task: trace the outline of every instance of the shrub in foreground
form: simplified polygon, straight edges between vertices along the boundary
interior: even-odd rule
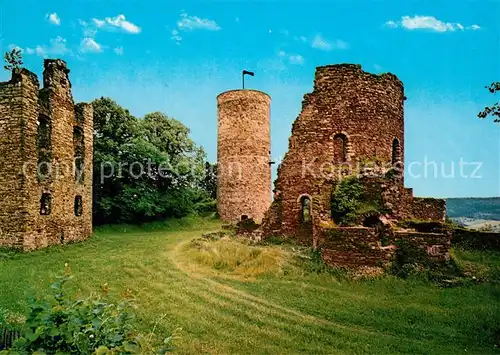
[[[143,336],[134,332],[134,317],[132,312],[133,304],[130,295],[125,294],[122,301],[116,303],[108,302],[106,289],[100,294],[93,294],[84,298],[71,297],[66,291],[65,285],[73,277],[67,274],[58,278],[51,285],[52,293],[51,298],[46,301],[35,299],[31,300],[25,322],[17,331],[19,337],[14,341],[10,350],[0,351],[0,355],[51,354],[163,354],[170,350],[171,337],[165,338],[162,348],[156,348],[151,342],[153,334]],[[0,324],[0,328],[8,329],[8,324]]]

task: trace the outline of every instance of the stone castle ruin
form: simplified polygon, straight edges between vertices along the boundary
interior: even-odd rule
[[[64,60],[44,60],[43,85],[41,89],[36,75],[25,69],[14,69],[11,80],[0,84],[0,155],[3,159],[0,163],[0,190],[4,205],[0,213],[0,247],[11,247],[29,250],[64,243],[87,239],[92,233],[92,173],[93,135],[93,113],[91,104],[82,103],[75,105],[71,92],[71,84],[68,77],[69,71]]]
[[[416,243],[435,259],[447,259],[450,245],[450,236],[443,224],[445,219],[445,200],[413,197],[412,189],[404,187],[403,171],[404,153],[404,91],[402,82],[392,74],[375,75],[363,71],[359,65],[343,64],[317,67],[313,92],[304,96],[301,113],[293,124],[288,150],[278,169],[278,176],[274,188],[274,199],[263,219],[258,233],[263,237],[278,235],[296,239],[299,243],[311,245],[320,250],[324,259],[330,264],[343,266],[374,265],[390,259],[398,241],[405,240]],[[261,211],[269,205],[267,200],[254,197],[266,195],[267,184],[247,185],[243,174],[243,182],[231,180],[232,191],[239,191],[238,199],[223,188],[224,180],[219,183],[219,210],[223,219],[235,222],[242,213],[241,206],[248,210],[257,209]],[[255,124],[262,122],[262,132],[268,133],[268,120],[247,120],[260,114],[254,112],[259,106],[242,101],[231,112],[233,138],[247,139],[245,135],[238,133],[244,127],[252,127],[252,131],[261,134]],[[355,186],[358,191],[358,207],[348,213],[340,213],[334,209],[342,204],[342,196],[337,196],[334,191],[352,191]],[[245,159],[240,159],[243,171],[254,172],[253,148],[259,149],[264,167],[264,144],[252,144],[244,151]],[[424,230],[411,224],[411,220],[427,221]],[[232,149],[239,150],[239,142],[231,141]],[[224,141],[225,132],[219,129],[219,141]],[[221,121],[226,117],[219,114],[219,127],[227,123]],[[219,158],[226,153],[219,144]]]

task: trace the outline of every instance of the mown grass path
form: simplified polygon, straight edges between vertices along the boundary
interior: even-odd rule
[[[157,332],[166,334],[177,328],[182,328],[175,342],[177,353],[186,354],[210,353],[215,354],[481,354],[500,353],[493,343],[493,332],[500,330],[500,286],[488,284],[444,289],[419,281],[406,281],[390,277],[369,281],[339,281],[328,275],[305,274],[271,275],[247,279],[210,270],[203,273],[182,257],[180,251],[185,243],[205,231],[219,229],[218,221],[192,220],[184,224],[180,222],[167,230],[117,229],[101,230],[88,242],[31,253],[0,258],[0,308],[21,312],[25,310],[27,295],[45,293],[50,280],[64,269],[64,263],[69,262],[79,288],[86,292],[96,289],[102,284],[107,283],[113,295],[117,297],[128,288],[135,294],[138,306],[137,313],[140,328],[147,331],[157,324]]]

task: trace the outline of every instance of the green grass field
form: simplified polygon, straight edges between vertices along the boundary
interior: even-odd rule
[[[438,354],[500,354],[497,346],[500,335],[500,285],[497,277],[490,281],[450,288],[441,288],[422,279],[403,280],[390,276],[357,280],[326,272],[319,272],[310,265],[312,261],[297,261],[292,246],[275,245],[255,247],[233,241],[189,242],[203,232],[216,230],[221,227],[217,220],[190,218],[143,227],[110,227],[98,229],[92,239],[82,243],[23,254],[3,253],[0,257],[0,309],[24,313],[29,295],[43,296],[54,276],[63,272],[65,263],[69,263],[77,285],[83,292],[90,292],[106,282],[114,298],[129,288],[137,298],[138,328],[147,332],[155,326],[159,335],[168,334],[176,329],[176,352],[182,354]],[[500,254],[471,252],[456,250],[454,254],[458,265],[470,275],[481,279],[500,274]]]

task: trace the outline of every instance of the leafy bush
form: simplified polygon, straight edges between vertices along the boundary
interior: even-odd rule
[[[13,344],[10,350],[1,351],[0,354],[22,355],[29,354],[165,354],[170,348],[171,337],[165,339],[163,348],[156,348],[151,344],[152,334],[147,337],[135,334],[133,327],[134,317],[131,311],[133,305],[130,295],[125,295],[123,300],[117,304],[109,302],[106,296],[107,292],[104,287],[102,294],[93,294],[84,298],[73,298],[66,291],[65,285],[73,277],[67,274],[58,278],[50,285],[53,292],[52,298],[46,301],[35,299],[30,301],[25,323],[19,329],[20,336]]]
[[[160,112],[149,113],[141,119],[136,118],[128,111],[109,98],[100,98],[92,102],[94,113],[93,178],[93,220],[96,225],[111,223],[132,223],[137,224],[174,217],[176,218],[199,212],[214,211],[214,196],[216,184],[216,167],[206,162],[206,153],[190,137],[190,130],[179,121]]]
[[[359,179],[352,177],[347,177],[339,182],[335,187],[332,196],[331,206],[333,219],[340,224],[348,224],[353,222],[357,215],[356,212],[361,206],[364,192],[364,188]]]

